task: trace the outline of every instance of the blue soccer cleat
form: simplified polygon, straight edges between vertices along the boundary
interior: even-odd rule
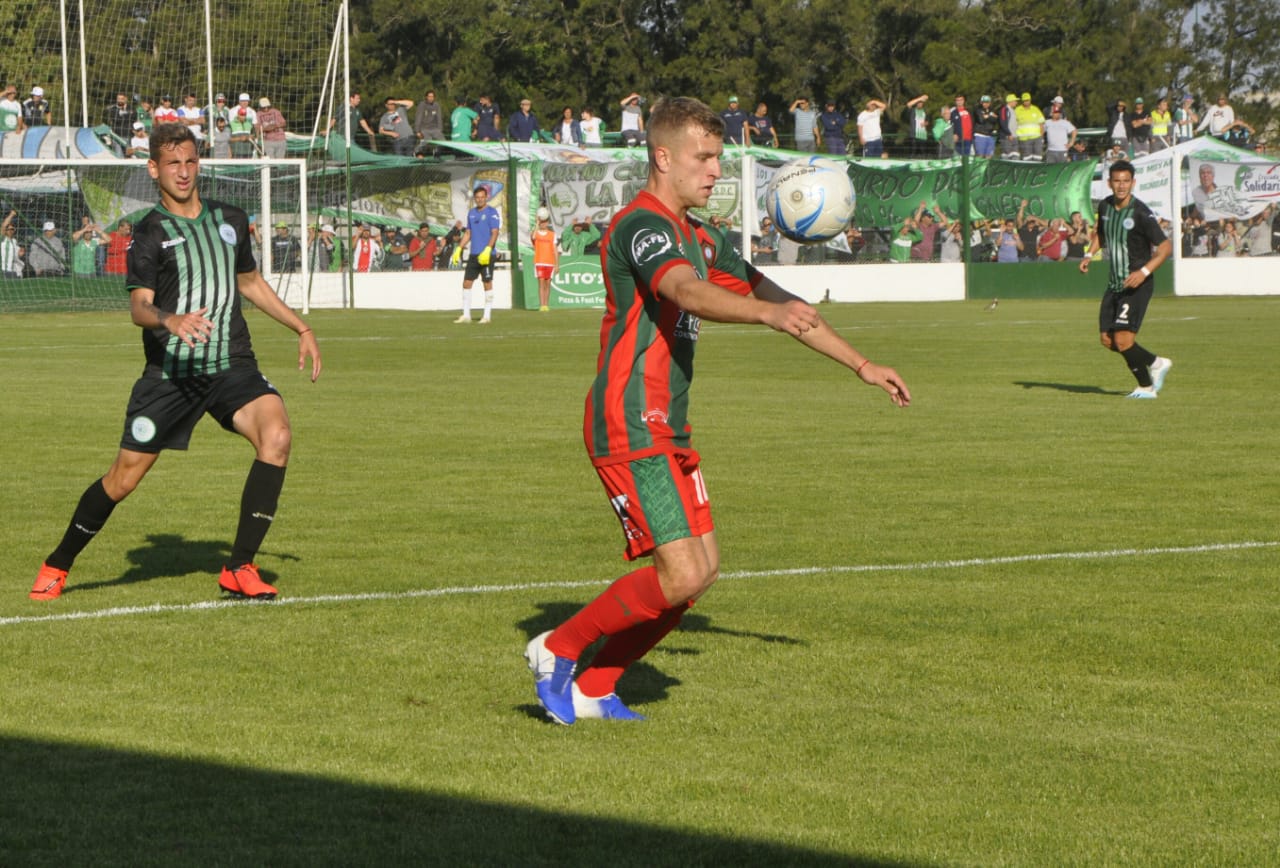
[[[575,682],[572,688],[572,698],[576,717],[584,719],[594,719],[640,721],[646,720],[645,716],[633,711],[624,704],[614,692],[599,698],[588,697],[581,692]]]
[[[538,699],[550,719],[564,725],[572,725],[576,718],[572,694],[573,678],[577,661],[555,655],[547,649],[545,642],[551,631],[547,631],[535,637],[528,643],[525,654],[529,667],[535,678],[535,688]]]

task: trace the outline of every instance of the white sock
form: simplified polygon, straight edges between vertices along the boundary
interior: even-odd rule
[[[464,288],[462,292],[462,317],[471,318],[471,290],[468,288]]]
[[[488,319],[490,318],[493,302],[493,291],[486,290],[484,294],[484,305],[483,318]]]

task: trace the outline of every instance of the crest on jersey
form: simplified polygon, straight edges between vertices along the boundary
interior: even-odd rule
[[[130,427],[133,438],[140,443],[148,443],[156,436],[156,425],[150,418],[143,416],[138,416],[133,419]]]
[[[237,242],[237,237],[236,230],[230,224],[222,223],[218,229],[218,233],[224,242],[231,246],[235,246]]]
[[[1125,230],[1131,230],[1135,227],[1135,223],[1132,217],[1127,217],[1122,221],[1122,225]]]

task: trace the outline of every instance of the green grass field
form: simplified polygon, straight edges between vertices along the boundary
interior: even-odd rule
[[[621,533],[580,444],[581,405],[594,366],[599,312],[499,312],[490,327],[451,325],[452,313],[316,312],[326,372],[314,386],[295,370],[293,336],[255,313],[250,318],[263,368],[284,393],[297,434],[284,499],[258,564],[283,595],[277,604],[219,603],[215,575],[231,539],[250,448],[206,419],[188,452],[167,454],[77,563],[62,599],[36,604],[25,594],[81,492],[113,459],[129,387],[141,368],[140,337],[124,312],[0,317],[3,428],[8,436],[0,546],[0,865],[162,865],[851,865],[1276,864],[1280,859],[1280,583],[1276,467],[1280,411],[1272,384],[1280,299],[1161,299],[1154,303],[1141,340],[1176,363],[1160,401],[1122,401],[1133,384],[1120,359],[1097,346],[1095,301],[829,306],[823,311],[863,352],[900,370],[916,400],[904,411],[842,369],[760,327],[705,325],[692,413],[723,546],[723,578],[667,640],[623,679],[619,692],[650,720],[641,724],[543,722],[521,654],[529,637],[558,623],[624,570]]]

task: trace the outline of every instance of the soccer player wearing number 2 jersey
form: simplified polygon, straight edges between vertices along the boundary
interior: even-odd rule
[[[1171,255],[1172,246],[1149,207],[1133,196],[1134,166],[1122,159],[1109,166],[1108,183],[1114,194],[1100,202],[1096,226],[1090,246],[1079,266],[1081,273],[1087,273],[1092,256],[1105,244],[1110,264],[1108,285],[1100,306],[1099,323],[1101,344],[1122,357],[1139,385],[1126,397],[1137,399],[1155,399],[1162,387],[1173,362],[1167,358],[1158,356],[1135,342],[1153,293],[1154,283],[1152,274]]]
[[[239,522],[230,555],[220,572],[219,588],[235,597],[274,599],[277,590],[262,580],[252,561],[273,520],[291,446],[290,422],[278,391],[259,373],[240,303],[241,295],[266,314],[299,335],[299,371],[310,356],[312,382],[321,374],[320,350],[310,327],[283,303],[259,273],[253,257],[247,214],[237,207],[200,198],[198,144],[190,128],[180,123],[157,124],[152,135],[148,171],[160,189],[160,204],[138,222],[126,257],[132,321],[141,328],[146,365],[130,396],[120,450],[107,473],[88,487],[79,501],[63,539],[42,565],[29,597],[50,600],[61,594],[74,559],[103,527],[117,504],[136,488],[164,449],[186,450],[194,426],[206,413],[253,444],[256,454],[242,494]],[[194,464],[188,473],[202,473]]]
[[[705,206],[721,173],[723,122],[707,105],[689,97],[662,100],[651,112],[648,142],[649,176],[644,190],[614,218],[600,246],[607,295],[596,378],[586,398],[584,434],[588,451],[622,527],[628,560],[652,556],[653,563],[623,576],[568,621],[528,642],[526,653],[539,701],[553,721],[570,725],[578,718],[643,719],[619,700],[614,688],[621,674],[659,642],[718,577],[719,554],[709,502],[687,416],[694,353],[702,320],[765,324],[848,367],[865,382],[883,388],[898,407],[910,404],[908,387],[893,369],[872,363],[837,334],[813,308],[742,261],[718,229],[701,225],[687,211]],[[576,675],[579,657],[602,636],[606,640],[586,668]]]

